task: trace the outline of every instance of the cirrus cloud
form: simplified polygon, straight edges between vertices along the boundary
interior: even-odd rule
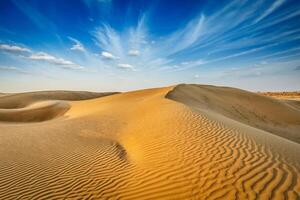
[[[30,49],[18,46],[6,44],[0,44],[0,49],[4,51],[6,51],[12,53],[30,53],[31,51]]]
[[[59,65],[74,65],[74,63],[70,61],[62,59],[63,58],[58,58],[44,52],[37,52],[39,53],[35,53],[29,56],[28,58],[32,60],[37,60],[49,62],[49,63]]]
[[[69,69],[83,69],[85,68],[81,66],[76,64],[71,61],[63,59],[64,58],[59,58],[44,52],[37,52],[39,53],[34,53],[32,54],[28,57],[27,58],[32,60],[39,61],[43,61],[51,64],[58,65],[64,68]]]
[[[82,43],[76,39],[75,39],[71,37],[68,38],[73,42],[74,42],[73,46],[69,49],[74,50],[85,52],[86,52],[86,50]]]

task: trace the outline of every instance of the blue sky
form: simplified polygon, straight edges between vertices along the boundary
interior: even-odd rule
[[[236,87],[254,91],[279,90],[300,90],[300,0],[242,0],[215,1],[205,0],[174,1],[170,0],[145,1],[139,0],[133,1],[119,0],[44,0],[1,0],[0,5],[0,92],[16,92],[38,90],[53,90],[57,89],[74,90],[107,91],[123,91],[185,83],[192,83],[222,85]]]

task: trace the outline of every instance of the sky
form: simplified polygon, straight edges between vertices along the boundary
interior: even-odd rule
[[[103,92],[108,91],[125,91],[146,88],[167,86],[182,83],[208,84],[235,87],[253,91],[291,91],[300,90],[300,0],[294,0],[175,0],[67,0],[0,0],[0,92],[20,92],[42,90],[82,90]]]

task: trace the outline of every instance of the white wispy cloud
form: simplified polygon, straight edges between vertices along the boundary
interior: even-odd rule
[[[109,59],[114,60],[119,58],[110,53],[105,51],[104,51],[101,53],[102,57],[103,57],[107,59]]]
[[[193,20],[183,29],[171,35],[167,41],[168,45],[168,46],[172,44],[173,48],[170,48],[171,52],[175,53],[184,49],[190,47],[195,44],[200,37],[205,31],[205,23],[206,17],[202,14],[201,13],[200,17]]]
[[[62,68],[71,69],[84,69],[84,67],[74,63],[72,61],[63,59],[63,58],[56,57],[47,53],[43,52],[36,52],[38,53],[34,53],[29,56],[28,59],[36,61],[41,61],[46,62],[52,64],[61,66]]]
[[[143,13],[135,26],[131,26],[120,31],[103,22],[100,26],[95,28],[91,33],[96,44],[99,48],[101,53],[96,56],[91,52],[89,52],[79,40],[69,37],[74,44],[70,49],[85,52],[86,62],[92,65],[108,69],[118,69],[111,66],[118,66],[118,68],[135,69],[133,64],[139,66],[139,70],[143,70],[148,71],[153,70],[178,71],[201,67],[214,63],[219,65],[223,61],[233,59],[243,58],[243,56],[251,56],[255,57],[264,56],[274,57],[274,51],[268,51],[273,47],[283,44],[288,41],[293,41],[299,37],[299,31],[295,29],[290,30],[287,25],[278,30],[276,29],[268,30],[272,26],[299,15],[299,11],[289,8],[279,13],[275,11],[285,4],[286,0],[280,0],[272,2],[254,1],[246,0],[241,2],[240,0],[232,0],[225,6],[218,10],[211,12],[202,11],[188,22],[180,27],[172,33],[161,37],[155,37],[150,33],[151,27],[147,27],[147,13]],[[19,51],[30,53],[29,59],[38,61],[42,61],[71,68],[81,67],[72,61],[43,52],[32,53],[25,48]],[[278,48],[277,54],[284,53],[282,49]],[[263,11],[260,14],[257,10]],[[268,52],[264,53],[259,55],[260,52]]]
[[[0,44],[0,49],[4,51],[7,51],[13,53],[30,53],[31,51],[30,49],[23,47],[14,45],[4,44]]]
[[[64,68],[73,69],[84,69],[84,67],[77,64],[69,60],[68,60],[58,57],[51,55],[45,52],[35,52],[32,50],[31,49],[19,46],[7,44],[0,44],[0,50],[6,51],[11,53],[16,54],[22,58],[24,58],[35,61],[43,61],[54,65],[58,65]],[[14,67],[7,67],[6,65],[7,70],[9,69],[14,70],[18,70],[18,68],[15,69]]]
[[[72,50],[83,51],[81,52],[86,52],[86,50],[82,43],[76,39],[75,39],[71,37],[68,38],[75,43],[70,49]]]
[[[94,34],[95,38],[96,37],[98,45],[105,51],[103,52],[108,52],[111,54],[116,56],[117,57],[123,57],[124,51],[123,49],[120,35],[108,25],[104,25],[101,27],[97,28],[97,29]]]
[[[271,36],[261,33],[266,28],[270,27],[265,25],[271,22],[269,18],[261,23],[255,24],[246,22],[256,21],[259,17],[262,19],[272,15],[283,4],[285,0],[279,0],[279,3],[264,3],[260,1],[245,1],[233,0],[226,6],[209,15],[200,14],[185,25],[174,32],[161,38],[153,38],[148,32],[146,14],[142,15],[135,27],[131,27],[121,32],[116,31],[109,24],[104,24],[96,29],[93,34],[100,48],[109,53],[106,57],[112,59],[119,58],[118,62],[127,63],[136,63],[144,69],[152,70],[154,69],[170,71],[177,71],[184,70],[209,64],[240,57],[264,51],[274,46],[281,45],[277,41],[287,42],[287,35],[294,39],[292,35],[298,33],[290,30],[280,30],[278,34]],[[257,10],[263,7],[269,7],[262,15],[257,16]],[[155,39],[155,43],[150,42]],[[182,61],[180,58],[186,58]]]
[[[262,20],[268,16],[277,9],[284,3],[287,1],[285,0],[276,0],[267,10],[266,9],[264,13],[263,11],[263,14],[258,17],[254,22],[256,23]]]
[[[48,62],[52,64],[59,65],[75,65],[72,61],[61,59],[63,58],[58,58],[49,54],[48,54],[44,52],[37,52],[39,53],[34,53],[29,56],[28,58],[32,60],[35,60]]]

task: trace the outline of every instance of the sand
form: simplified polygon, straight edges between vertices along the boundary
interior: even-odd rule
[[[134,91],[86,100],[74,101],[67,101],[63,98],[29,102],[19,107],[7,105],[1,110],[0,133],[0,199],[300,199],[300,161],[299,157],[300,147],[295,130],[299,130],[299,110],[297,106],[271,98],[232,88],[192,85],[178,85],[180,86]],[[9,112],[25,111],[28,118],[30,112],[42,120],[15,120]],[[55,110],[51,118],[43,117],[48,112],[36,112],[40,110]],[[286,127],[285,137],[280,136],[281,124]],[[265,115],[265,120],[257,119],[253,115]],[[270,126],[274,122],[280,122],[279,128]],[[249,120],[239,116],[239,112]],[[237,103],[238,107],[231,107]]]

